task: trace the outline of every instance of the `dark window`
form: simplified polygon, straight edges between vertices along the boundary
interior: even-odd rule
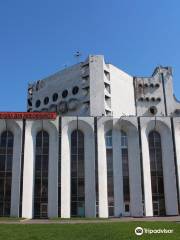
[[[154,87],[159,88],[160,85],[158,83],[154,85],[156,86]]]
[[[64,90],[62,93],[62,97],[65,98],[66,98],[68,94],[68,90]]]
[[[153,211],[154,215],[165,215],[165,203],[164,192],[163,173],[162,158],[161,139],[160,134],[156,131],[152,131],[149,135],[149,151],[150,159],[151,177],[152,195],[153,207]]]
[[[35,106],[36,104],[36,108],[40,107],[41,103],[41,101],[39,100],[37,100]]]
[[[46,97],[44,99],[44,103],[46,106],[49,102],[49,99],[50,98]]]
[[[54,93],[52,98],[54,103],[56,101],[57,101],[58,98],[58,94],[56,93]]]
[[[84,216],[85,214],[85,193],[84,164],[84,135],[80,130],[76,130],[72,132],[71,137],[71,216]]]
[[[109,130],[106,134],[105,141],[106,139],[106,148],[112,148],[112,130]]]
[[[80,88],[76,86],[74,87],[73,87],[72,91],[73,95],[76,95],[78,93],[79,89]]]
[[[122,162],[123,178],[123,190],[124,198],[124,202],[130,202],[130,196],[129,179],[129,167],[128,150],[128,141],[126,132],[122,131],[121,132],[121,148]]]
[[[105,137],[106,141],[106,152],[107,170],[107,183],[108,201],[108,213],[109,217],[114,216],[114,190],[113,173],[113,158],[112,141],[112,130],[110,130],[106,133]]]
[[[31,106],[32,106],[32,100],[30,99],[28,99],[28,105]]]
[[[0,216],[10,216],[11,196],[11,190],[12,174],[12,170],[13,150],[13,146],[14,138],[13,134],[9,131],[6,131],[1,134],[0,145]]]
[[[155,115],[157,112],[157,108],[154,106],[153,106],[149,108],[149,112],[150,114]]]
[[[129,204],[125,204],[125,212],[129,212]]]
[[[48,173],[49,153],[49,135],[46,131],[42,130],[43,131],[38,132],[36,136],[36,140],[35,165],[35,175],[34,196],[34,217],[37,218],[47,218],[48,216],[47,210],[48,202]]]

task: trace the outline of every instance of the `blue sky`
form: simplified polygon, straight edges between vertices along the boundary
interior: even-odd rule
[[[132,75],[139,76],[150,76],[157,65],[173,66],[174,72],[174,88],[176,96],[180,100],[180,0],[175,0],[171,1],[165,0],[93,0],[89,1],[81,0],[14,0],[0,0],[0,87],[1,91],[0,96],[0,111],[26,111],[26,92],[28,83],[45,77],[63,68],[64,64],[71,65],[77,63],[72,54],[77,50],[81,51],[83,55],[82,59],[86,58],[89,54],[104,54],[107,62],[110,62]]]

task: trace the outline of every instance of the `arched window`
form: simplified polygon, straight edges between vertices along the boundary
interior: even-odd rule
[[[71,216],[85,216],[85,186],[84,165],[84,135],[80,130],[76,130],[72,132],[71,137]]]
[[[34,198],[34,217],[37,218],[47,218],[48,216],[48,173],[49,153],[49,135],[46,131],[42,130],[43,131],[38,132],[36,136],[36,141],[35,162],[35,177]]]
[[[14,138],[13,134],[9,131],[5,131],[1,134],[0,143],[0,216],[10,216],[11,196],[11,190],[12,174],[12,170],[13,150],[13,146]]]
[[[161,138],[160,134],[156,131],[151,131],[149,134],[149,152],[150,158],[151,178],[152,194],[153,208],[153,212],[154,216],[166,215],[165,214],[165,206],[164,189],[163,174],[162,157]]]
[[[108,201],[108,212],[109,216],[114,216],[114,190],[113,173],[113,157],[112,140],[112,130],[110,130],[106,133],[105,137],[106,141],[106,150],[107,168],[107,183]]]
[[[130,206],[129,208],[130,202],[130,196],[129,179],[129,168],[128,151],[128,141],[126,132],[125,132],[121,130],[121,147],[122,161],[123,179],[123,187],[124,203],[124,207],[125,215],[129,215],[130,213]]]
[[[105,141],[106,139],[106,148],[112,148],[112,130],[109,130],[106,134]]]

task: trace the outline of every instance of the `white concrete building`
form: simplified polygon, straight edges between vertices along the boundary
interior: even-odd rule
[[[180,139],[180,105],[173,95],[171,67],[158,67],[150,78],[132,77],[110,64],[106,64],[102,56],[90,56],[86,61],[66,69],[48,78],[28,86],[28,111],[33,112],[31,116],[39,111],[57,111],[57,116],[53,119],[31,119],[21,116],[16,118],[0,115],[0,216],[21,216],[27,218],[38,218],[57,217],[68,218],[72,216],[93,217],[102,217],[100,218],[127,216],[139,217],[146,216],[163,216],[179,215],[180,205],[180,149],[179,145]]]

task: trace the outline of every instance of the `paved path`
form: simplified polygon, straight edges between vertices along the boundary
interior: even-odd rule
[[[6,220],[0,221],[0,224],[78,224],[95,223],[99,223],[118,222],[128,222],[143,221],[141,222],[150,221],[165,221],[176,222],[180,223],[180,216],[175,216],[171,217],[148,217],[140,218],[124,217],[120,218],[104,219],[82,219],[65,219],[67,220],[59,219],[55,220],[43,219],[27,219],[12,221],[14,220]]]

